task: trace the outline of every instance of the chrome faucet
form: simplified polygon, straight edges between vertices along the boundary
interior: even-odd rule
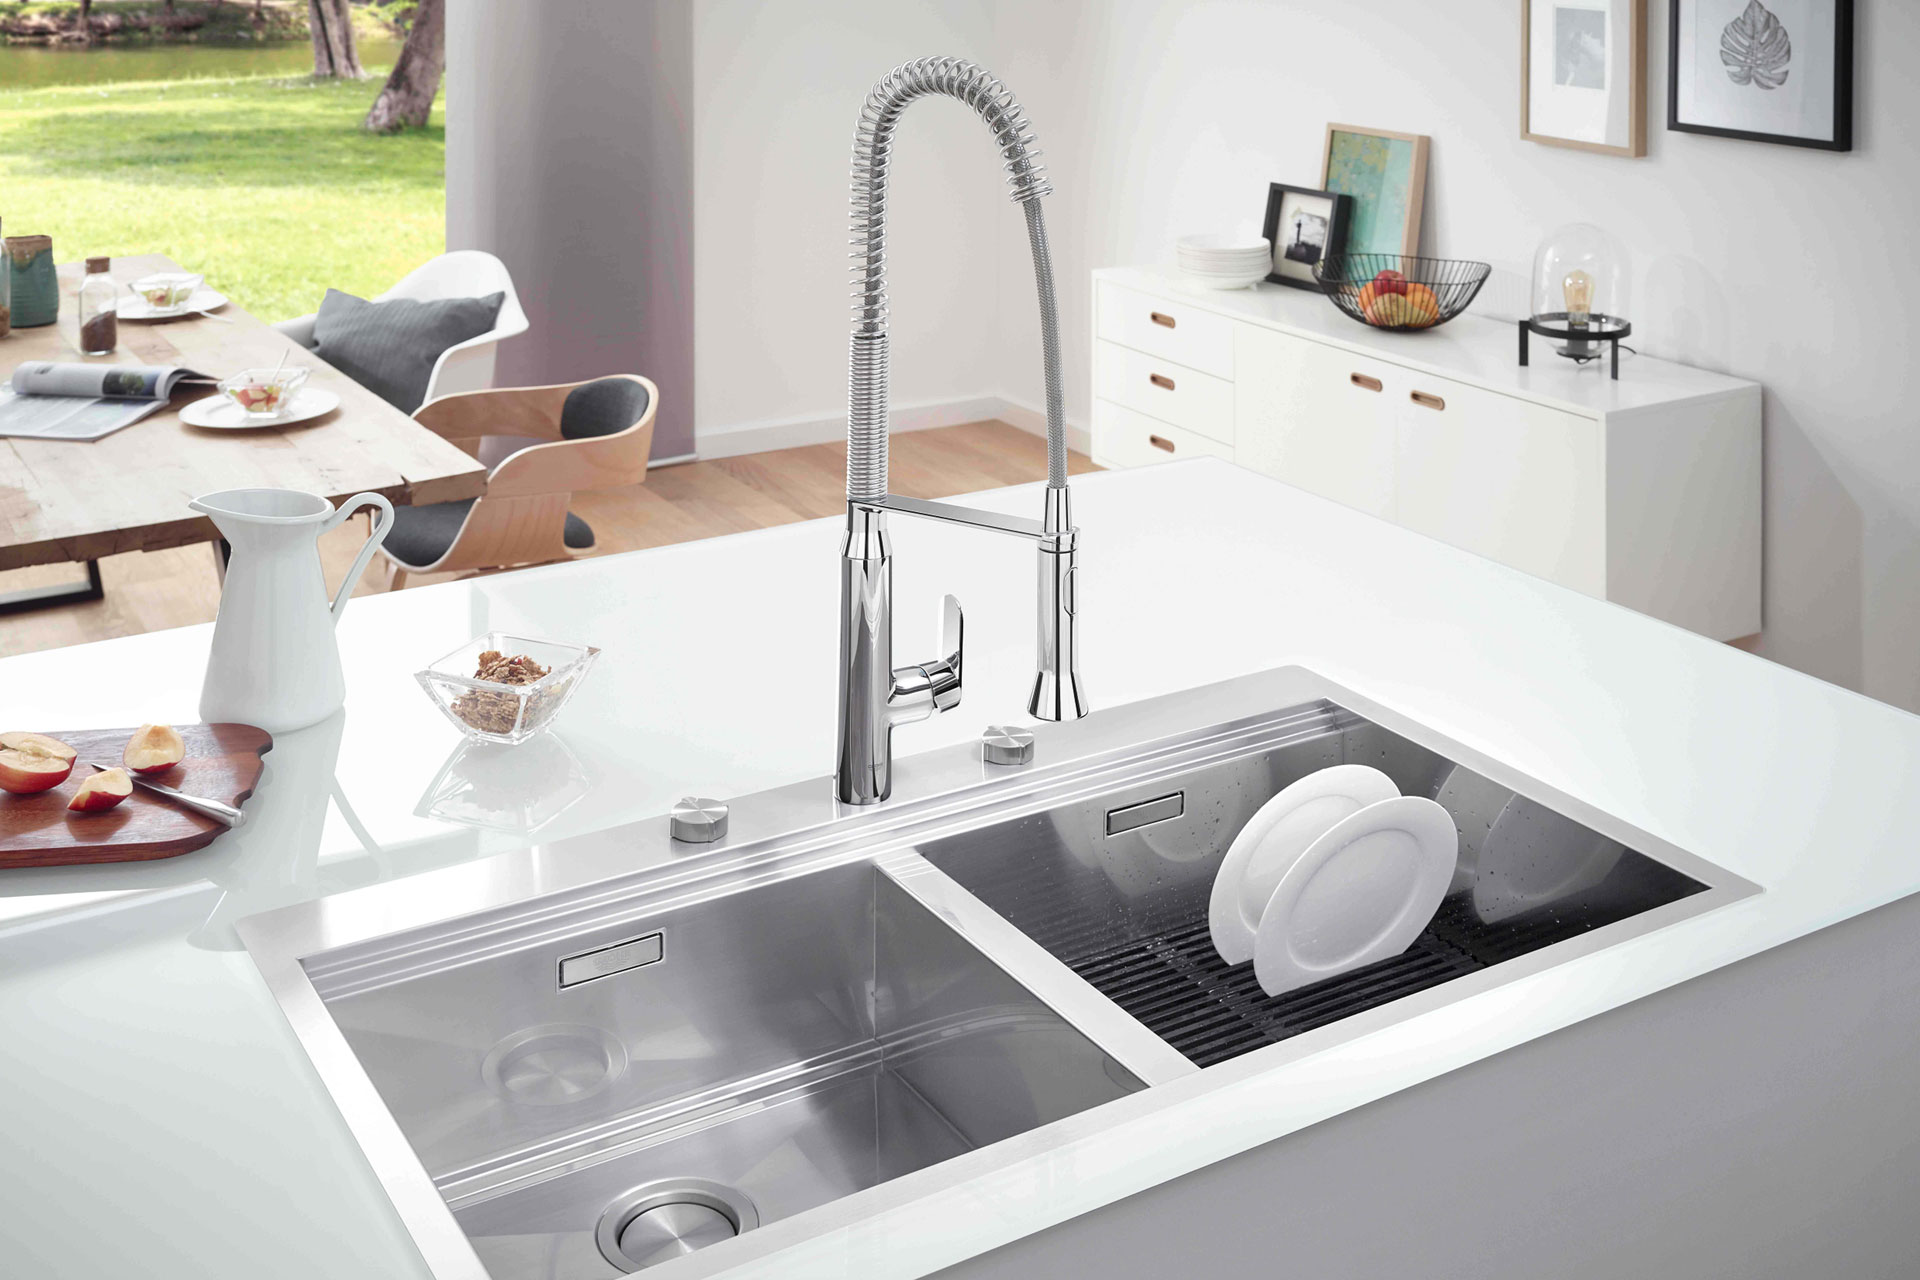
[[[931,57],[900,66],[874,86],[861,111],[854,146],[851,195],[854,272],[854,323],[850,341],[846,534],[841,563],[840,668],[836,785],[842,803],[876,804],[891,795],[891,729],[957,706],[963,687],[963,613],[954,596],[945,599],[940,654],[930,662],[893,667],[889,512],[915,515],[1028,538],[1038,545],[1037,674],[1027,711],[1044,720],[1076,719],[1088,713],[1078,680],[1075,626],[1077,533],[1070,514],[1054,282],[1040,199],[1050,192],[1024,113],[1002,82],[970,62]],[[885,280],[886,199],[890,156],[898,119],[913,99],[938,93],[971,105],[989,127],[1002,154],[1012,195],[1025,217],[1039,297],[1047,407],[1048,477],[1043,519],[1038,521],[894,495],[887,492],[889,425],[888,303]]]

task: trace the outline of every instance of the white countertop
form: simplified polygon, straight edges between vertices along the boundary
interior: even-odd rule
[[[0,871],[0,1255],[19,1275],[214,1280],[427,1276],[418,1256],[231,928],[232,920],[268,907],[661,813],[686,792],[733,796],[829,773],[839,522],[823,521],[356,601],[340,629],[350,689],[346,715],[276,743],[248,827],[197,853],[155,864]],[[754,1275],[917,1275],[1920,889],[1920,719],[1740,652],[1538,580],[1210,459],[1077,479],[1085,683],[1097,708],[1295,662],[1762,885],[1763,894],[1275,1068],[1255,1070],[1138,1123],[1044,1147],[995,1188],[967,1188],[768,1260]],[[536,834],[453,825],[428,810],[479,772],[409,673],[491,627],[585,640],[607,651],[549,747],[523,757],[525,778],[492,783],[493,823],[574,795]],[[1023,706],[1032,648],[1030,548],[925,522],[894,522],[900,652],[914,654],[933,640],[935,601],[951,590],[968,606],[969,690],[959,711],[898,732],[901,754],[963,741]],[[208,630],[191,628],[0,661],[7,727],[64,729],[192,718]],[[998,491],[979,504],[1027,512],[1039,499],[1032,488]]]
[[[1443,325],[1428,330],[1399,332],[1372,328],[1345,315],[1320,292],[1263,282],[1244,289],[1219,290],[1199,287],[1171,266],[1096,269],[1094,279],[1129,288],[1179,296],[1186,304],[1408,367],[1589,417],[1754,392],[1758,384],[1719,373],[1623,351],[1619,379],[1611,379],[1606,359],[1580,364],[1554,354],[1554,340],[1531,336],[1529,365],[1518,365],[1518,322],[1498,319],[1472,309]]]

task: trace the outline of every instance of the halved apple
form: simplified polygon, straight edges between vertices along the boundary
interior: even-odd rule
[[[85,779],[68,803],[68,809],[75,812],[96,812],[110,809],[125,800],[133,790],[132,780],[124,769],[109,768]]]
[[[164,771],[179,763],[184,757],[184,744],[181,735],[167,725],[145,724],[135,731],[123,751],[123,762],[128,769],[144,775]]]
[[[59,785],[70,775],[76,756],[75,751],[64,743],[49,736],[31,732],[14,731],[0,734],[0,789],[15,794],[35,794]]]

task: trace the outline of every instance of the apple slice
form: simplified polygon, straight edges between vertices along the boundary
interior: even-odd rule
[[[0,789],[15,794],[35,794],[59,785],[70,775],[76,756],[74,749],[54,738],[33,732],[15,731],[0,734]]]
[[[184,743],[178,732],[166,725],[145,724],[135,731],[123,751],[123,762],[128,769],[143,775],[161,772],[178,764],[184,757]]]
[[[131,794],[134,784],[125,769],[109,768],[85,779],[66,806],[71,811],[84,813],[108,810],[119,804]]]

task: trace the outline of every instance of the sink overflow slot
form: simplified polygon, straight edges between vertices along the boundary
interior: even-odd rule
[[[1110,810],[1106,813],[1106,834],[1111,837],[1162,821],[1181,816],[1184,812],[1184,792],[1176,792],[1158,798]]]
[[[664,953],[662,932],[655,932],[644,936],[560,959],[558,966],[558,985],[562,989],[625,972],[661,961]]]

